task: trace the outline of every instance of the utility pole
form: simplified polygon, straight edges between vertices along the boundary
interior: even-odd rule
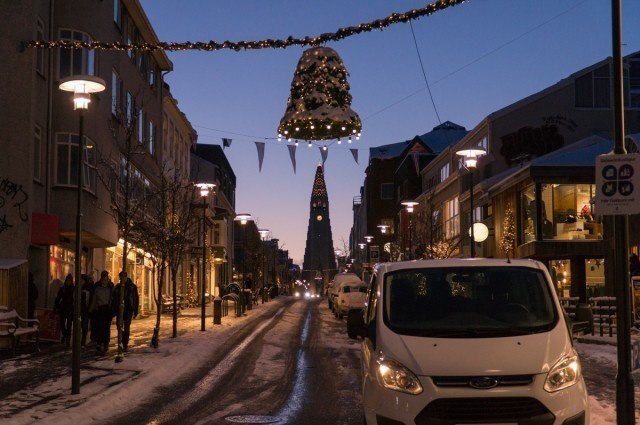
[[[617,425],[626,425],[635,424],[634,382],[631,373],[631,343],[630,339],[631,319],[630,296],[630,282],[628,244],[628,234],[629,228],[627,215],[614,215],[614,273],[617,319],[617,353],[618,367],[616,379],[616,403]],[[614,144],[614,154],[627,154],[624,143],[625,137],[623,81],[622,44],[621,28],[622,12],[621,0],[612,0],[612,42],[613,52],[612,56],[613,84]]]

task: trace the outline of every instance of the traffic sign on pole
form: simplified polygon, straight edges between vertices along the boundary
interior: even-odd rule
[[[640,154],[607,154],[596,157],[596,185],[595,212],[599,215],[624,215],[640,213]]]

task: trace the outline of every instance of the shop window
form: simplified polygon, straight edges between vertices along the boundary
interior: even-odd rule
[[[595,195],[595,185],[552,184],[543,186],[542,196],[543,204],[543,219],[547,218],[551,223],[552,235],[546,231],[543,236],[548,239],[569,240],[602,239],[603,227],[598,217],[594,216],[591,211],[592,205],[591,203]]]
[[[571,279],[571,260],[561,260],[550,260],[550,270],[552,279],[559,297],[570,297]]]
[[[84,49],[59,49],[59,55],[58,72],[59,80],[73,75],[95,75],[95,51]],[[80,31],[69,29],[61,29],[59,32],[59,39],[64,40],[77,42],[78,41],[90,43],[94,40],[86,33]]]
[[[587,298],[605,296],[605,273],[604,258],[594,258],[585,260],[585,270],[587,293]]]

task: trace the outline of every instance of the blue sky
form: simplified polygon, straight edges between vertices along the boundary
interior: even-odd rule
[[[602,0],[473,0],[414,22],[414,29],[440,117],[471,129],[487,114],[546,87],[580,69],[611,55],[610,2]],[[221,137],[233,138],[233,145],[225,151],[237,176],[236,211],[252,213],[262,228],[269,228],[294,260],[302,262],[309,214],[309,201],[319,150],[300,144],[297,153],[297,174],[293,173],[286,147],[274,140],[267,141],[263,170],[259,173],[255,142],[261,139],[231,133],[272,138],[284,112],[295,67],[305,48],[295,47],[287,49],[238,52],[169,52],[175,70],[166,76],[180,107],[198,131],[200,143],[221,144]],[[342,238],[347,242],[352,220],[352,200],[363,183],[369,147],[402,141],[431,130],[438,122],[429,99],[408,24],[398,24],[382,31],[359,35],[328,45],[338,51],[348,70],[354,109],[363,120],[363,137],[351,147],[359,148],[360,164],[355,163],[346,145],[330,147],[325,169],[335,247],[342,247]],[[429,0],[182,0],[141,0],[143,6],[161,41],[247,40],[315,35],[424,6]],[[640,31],[636,31],[640,7],[638,1],[624,0],[623,34],[624,54],[640,50]]]

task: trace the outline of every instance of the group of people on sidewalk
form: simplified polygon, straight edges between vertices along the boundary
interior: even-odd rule
[[[139,297],[137,287],[124,271],[119,273],[119,283],[115,286],[109,276],[109,272],[105,270],[101,274],[100,280],[96,284],[91,277],[85,274],[81,275],[81,299],[80,305],[82,337],[81,342],[82,347],[86,347],[88,334],[90,343],[95,343],[98,351],[102,353],[107,353],[111,337],[111,326],[114,317],[118,317],[122,290],[124,286],[124,304],[122,346],[125,353],[128,349],[131,321],[138,315]],[[76,289],[73,276],[68,274],[54,301],[54,312],[60,317],[61,340],[66,346],[70,345],[75,307],[75,295]]]

